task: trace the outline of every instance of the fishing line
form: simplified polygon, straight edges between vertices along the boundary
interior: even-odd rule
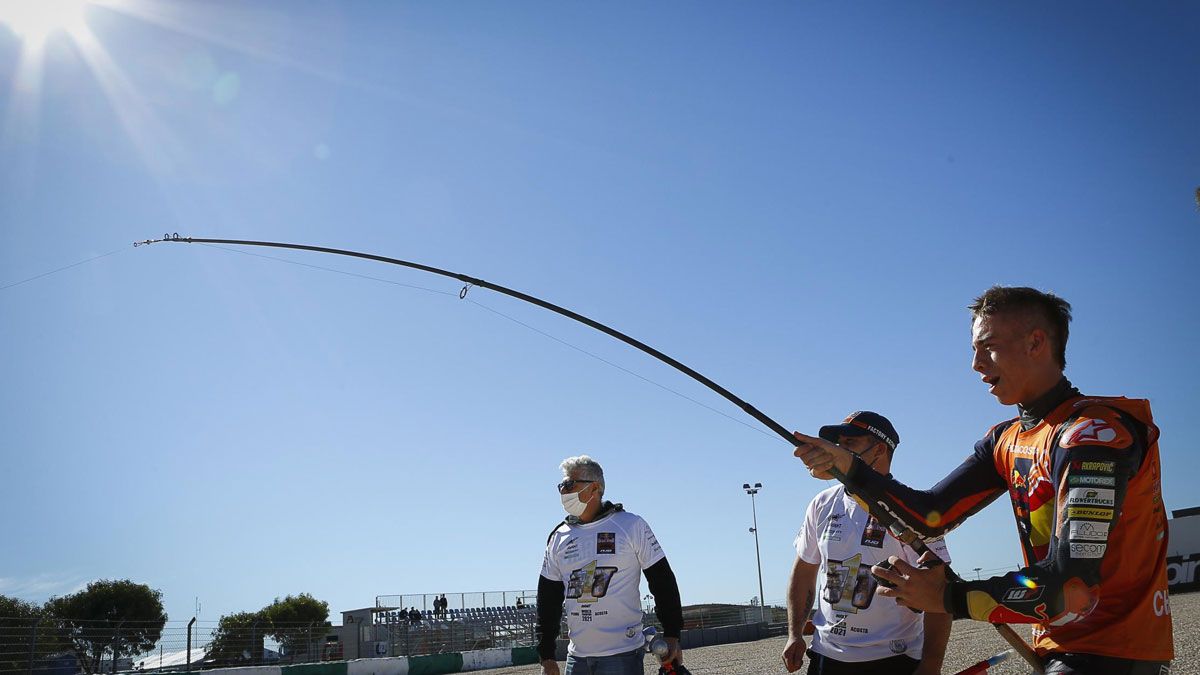
[[[82,260],[78,262],[11,283],[0,287],[0,291],[6,290],[32,281],[64,271],[103,258],[122,252],[126,251],[127,247],[125,247]]]
[[[202,246],[259,258],[325,271],[368,280],[375,281],[445,296],[452,296],[456,293],[449,292],[367,275],[295,261],[277,257],[254,253],[218,245],[201,243]]]
[[[456,295],[474,305],[603,363],[716,414],[770,438],[774,436],[760,428],[732,416],[700,401],[589,351],[507,314],[468,297],[463,293],[454,293],[362,274],[261,254],[244,251],[219,245],[196,242],[206,247],[313,269],[384,283],[446,296]]]
[[[593,353],[579,347],[506,314],[468,298],[464,298],[469,302],[486,310],[500,316],[543,336],[560,343],[570,348],[668,392],[770,438],[775,437],[766,431],[708,405],[700,401],[668,387]]]

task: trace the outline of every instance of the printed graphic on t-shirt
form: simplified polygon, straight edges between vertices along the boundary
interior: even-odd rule
[[[829,519],[827,526],[821,534],[821,540],[829,542],[841,542],[843,537],[844,524],[841,520],[843,514],[832,514]]]
[[[591,603],[606,595],[611,580],[618,568],[610,566],[598,566],[598,561],[594,561],[582,568],[576,569],[571,572],[566,588],[565,597],[569,599],[574,599],[581,603]]]
[[[829,560],[827,564],[825,585],[823,591],[823,599],[834,611],[852,613],[867,609],[872,604],[877,583],[870,573],[870,564],[863,564],[861,553],[845,561]]]
[[[882,549],[886,530],[874,516],[870,516],[862,534],[861,545]]]
[[[561,555],[563,562],[570,562],[575,560],[580,557],[581,553],[577,537],[573,537],[568,540]]]
[[[613,532],[601,532],[596,534],[597,538],[596,549],[598,554],[616,554],[616,534]]]

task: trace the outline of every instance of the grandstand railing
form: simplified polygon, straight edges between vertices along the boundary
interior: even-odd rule
[[[490,648],[528,646],[536,643],[536,607],[494,606],[493,607],[451,608],[444,611],[419,611],[415,615],[410,611],[396,610],[376,614],[374,627],[376,644],[375,654],[382,656],[407,656]]]
[[[512,607],[530,605],[536,603],[536,590],[508,590],[506,591],[491,591],[448,593],[425,593],[376,596],[375,608],[417,609],[422,611],[435,609],[434,600],[444,595],[447,602],[447,609],[467,610],[494,607]]]

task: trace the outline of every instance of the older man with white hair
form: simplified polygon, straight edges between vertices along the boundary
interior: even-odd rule
[[[548,538],[537,594],[539,650],[543,675],[560,675],[554,652],[565,602],[570,639],[566,675],[644,675],[644,661],[640,577],[643,572],[656,602],[655,610],[671,652],[663,659],[664,664],[683,663],[678,640],[682,626],[682,609],[677,583],[668,561],[649,525],[639,516],[624,510],[622,505],[603,500],[605,488],[603,468],[590,457],[583,455],[564,460],[561,465],[564,480],[557,485],[567,517]]]

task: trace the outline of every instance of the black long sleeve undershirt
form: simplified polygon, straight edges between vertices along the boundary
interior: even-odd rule
[[[565,591],[565,586],[563,582],[539,576],[537,595],[537,623],[536,632],[538,639],[537,651],[541,660],[554,659],[556,655],[556,642],[560,629]]]
[[[683,622],[681,600],[676,578],[666,558],[665,557],[644,571],[650,591],[655,599],[655,613],[663,627],[664,637],[673,638],[680,638]]]

